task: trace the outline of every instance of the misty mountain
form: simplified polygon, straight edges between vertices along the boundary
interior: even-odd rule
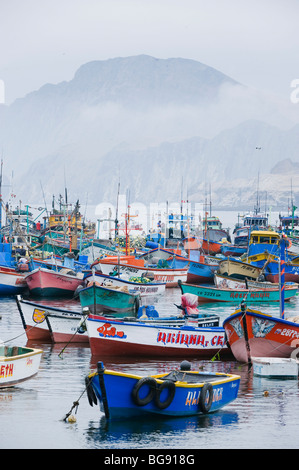
[[[0,106],[0,144],[3,150],[5,183],[8,184],[13,171],[13,190],[23,202],[42,201],[42,190],[48,200],[52,195],[62,193],[66,183],[71,200],[82,199],[94,204],[115,200],[119,179],[123,192],[130,190],[130,199],[142,202],[177,201],[181,196],[182,182],[190,200],[202,201],[211,186],[214,204],[220,207],[237,206],[250,203],[256,188],[256,178],[260,174],[260,189],[264,190],[264,181],[267,175],[269,198],[273,192],[273,204],[281,204],[289,190],[291,173],[295,189],[296,164],[299,160],[298,149],[299,132],[293,116],[283,105],[256,91],[248,88],[209,66],[187,59],[158,59],[148,56],[141,56],[90,62],[80,67],[71,81],[57,84],[48,84],[7,106]],[[294,163],[291,172],[287,166],[286,174],[280,178],[279,186],[284,194],[280,195],[276,184],[271,191],[271,178],[278,178],[274,168],[287,158]],[[279,177],[285,168],[282,162]]]

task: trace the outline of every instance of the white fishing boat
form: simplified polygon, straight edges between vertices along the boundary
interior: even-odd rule
[[[116,276],[111,276],[97,272],[86,275],[84,279],[88,286],[88,282],[96,282],[98,285],[106,287],[121,288],[126,287],[130,293],[139,293],[141,297],[155,296],[165,293],[166,282],[146,282],[146,278],[142,277],[133,277],[126,279]]]
[[[272,378],[287,379],[298,379],[298,360],[291,358],[267,357],[251,357],[251,363],[252,361],[254,375],[262,377]]]
[[[77,311],[73,311],[33,302],[28,300],[22,299],[21,296],[16,296],[16,302],[23,326],[28,340],[34,340],[49,342],[67,342],[71,340],[74,342],[88,342],[88,336],[85,334],[74,334],[83,316],[80,306]],[[57,324],[59,321],[59,327],[57,330]],[[62,324],[64,328],[60,328]]]
[[[38,372],[40,364],[41,356],[43,351],[40,349],[15,346],[6,346],[2,343],[0,346],[0,388],[12,387],[35,376]]]

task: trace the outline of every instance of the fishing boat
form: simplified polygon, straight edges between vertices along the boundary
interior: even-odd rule
[[[0,267],[0,296],[15,295],[23,292],[27,289],[27,284],[25,278],[25,274],[22,272],[20,272],[13,268],[4,267]]]
[[[179,370],[174,370],[168,373],[147,376],[110,370],[105,368],[103,362],[98,362],[96,371],[89,374],[86,378],[87,393],[90,406],[99,402],[100,408],[105,414],[106,419],[125,419],[139,417],[163,416],[168,417],[180,417],[211,413],[220,409],[237,398],[240,381],[240,376],[230,374],[199,371],[192,371],[190,362],[183,361]]]
[[[43,351],[40,349],[15,346],[5,346],[4,344],[0,344],[0,388],[11,387],[17,385],[22,382],[34,377],[38,372]]]
[[[141,297],[147,296],[160,295],[164,293],[165,291],[166,282],[151,282],[148,278],[144,277],[132,277],[127,280],[117,276],[118,275],[112,276],[102,274],[98,272],[94,273],[90,272],[84,276],[84,279],[87,284],[94,281],[99,285],[106,287],[116,287],[120,288],[127,287],[130,293],[139,293]]]
[[[239,279],[251,279],[256,280],[260,277],[263,272],[263,268],[235,259],[229,258],[219,261],[219,267],[217,272],[222,275],[229,276]]]
[[[112,312],[121,316],[129,313],[136,314],[140,305],[140,294],[137,292],[130,293],[127,287],[116,288],[101,286],[96,283],[91,281],[87,287],[79,290],[79,296],[82,308],[87,307],[92,313],[107,312]]]
[[[240,279],[236,279],[231,276],[223,276],[215,273],[214,278],[214,283],[216,287],[221,288],[257,289],[280,289],[280,283],[274,283],[267,281],[255,281],[247,279],[242,280]],[[291,288],[298,287],[298,284],[294,282],[285,282],[285,289]]]
[[[223,323],[232,352],[237,361],[244,362],[251,362],[251,357],[277,357],[282,358],[289,357],[299,347],[299,317],[285,319],[264,314],[260,311],[247,308],[245,304],[235,311],[235,313],[226,318]]]
[[[200,257],[199,261],[191,260],[188,269],[186,282],[194,284],[209,283],[213,283],[214,273],[218,270],[219,266],[219,261],[212,261],[205,257],[201,256]]]
[[[20,315],[22,324],[28,340],[51,342],[66,342],[70,341],[75,342],[88,342],[88,336],[85,329],[80,327],[80,323],[83,318],[82,311],[80,307],[76,310],[68,310],[57,307],[45,305],[27,300],[26,300],[19,295],[16,298],[17,307]]]
[[[191,293],[197,295],[199,302],[230,302],[239,303],[244,299],[249,304],[259,302],[280,302],[280,289],[278,288],[236,288],[195,285],[184,283],[180,283],[182,293]],[[294,283],[294,285],[285,290],[285,300],[288,301],[296,295],[298,291],[298,285]]]
[[[236,245],[228,244],[223,243],[221,247],[221,253],[226,257],[231,256],[236,257],[240,257],[245,254],[247,250],[247,246]]]
[[[253,372],[255,376],[271,378],[276,379],[298,379],[298,361],[292,358],[262,357],[251,357],[251,361],[253,366]]]
[[[299,345],[299,318],[298,316],[285,319],[284,305],[285,295],[285,256],[286,240],[282,237],[280,240],[280,301],[279,305],[280,309],[280,315],[276,317],[262,313],[248,308],[245,302],[241,302],[241,307],[232,315],[225,319],[223,323],[231,349],[236,359],[241,362],[251,362],[251,357],[277,357],[281,358],[290,357],[295,354]]]
[[[122,257],[119,263],[118,257],[107,257],[99,261],[95,266],[102,274],[113,275],[119,272],[121,276],[129,278],[133,276],[137,277],[141,277],[143,276],[148,277],[155,282],[165,282],[167,287],[178,287],[178,280],[186,281],[187,277],[188,266],[181,268],[163,268],[147,266],[143,259],[137,259],[132,256]]]
[[[83,277],[84,277],[82,273],[75,273],[66,269],[57,271],[45,268],[37,268],[26,275],[25,278],[27,285],[31,295],[40,297],[67,296],[73,296],[75,291],[79,286],[84,284]]]
[[[92,355],[96,356],[103,355],[121,355],[155,357],[185,357],[187,356],[211,358],[218,353],[222,356],[231,356],[231,352],[226,343],[225,332],[223,328],[219,327],[197,327],[186,324],[179,326],[164,326],[160,324],[148,324],[137,321],[126,321],[119,319],[105,319],[99,316],[91,314],[88,318],[86,323]]]

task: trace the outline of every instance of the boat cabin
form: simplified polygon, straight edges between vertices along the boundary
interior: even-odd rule
[[[268,227],[268,218],[266,215],[256,214],[254,215],[245,215],[243,221],[243,226],[259,229]]]
[[[252,262],[254,256],[263,254],[266,255],[271,254],[275,256],[279,256],[280,249],[279,245],[280,237],[279,233],[269,230],[257,230],[251,232],[250,236],[248,252],[248,257]]]
[[[274,244],[278,245],[279,244],[280,236],[277,232],[269,231],[260,230],[256,231],[252,231],[250,235],[250,244],[268,244],[272,245]]]

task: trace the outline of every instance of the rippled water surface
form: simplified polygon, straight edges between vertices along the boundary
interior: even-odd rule
[[[85,387],[84,379],[90,370],[95,367],[97,358],[92,358],[89,347],[75,346],[67,346],[61,354],[64,344],[30,343],[30,345],[42,348],[43,352],[39,373],[36,377],[14,388],[0,390],[0,448],[5,449],[179,449],[270,448],[299,448],[299,396],[297,380],[272,380],[255,377],[249,368],[234,361],[211,361],[196,359],[190,359],[193,367],[203,366],[207,370],[241,374],[241,383],[238,398],[233,402],[214,414],[199,417],[122,421],[109,423],[97,406],[91,407],[84,392]],[[26,345],[27,341],[15,301],[11,298],[0,299],[0,338],[10,345]],[[181,360],[131,359],[123,357],[117,359],[105,358],[104,366],[118,370],[139,372],[145,375],[167,371],[178,368]],[[180,304],[180,289],[167,289],[166,294],[155,303],[161,314],[177,314],[175,304]],[[209,304],[200,308],[219,314],[222,320],[232,313],[236,308],[232,305]],[[285,305],[286,316],[295,314],[298,310],[298,297]],[[77,400],[80,406],[72,411],[76,418],[76,423],[68,423],[63,420]],[[278,314],[278,305],[255,305],[263,312]],[[64,305],[71,303],[70,307],[74,307],[73,302],[65,301]],[[268,397],[263,393],[269,391]]]

